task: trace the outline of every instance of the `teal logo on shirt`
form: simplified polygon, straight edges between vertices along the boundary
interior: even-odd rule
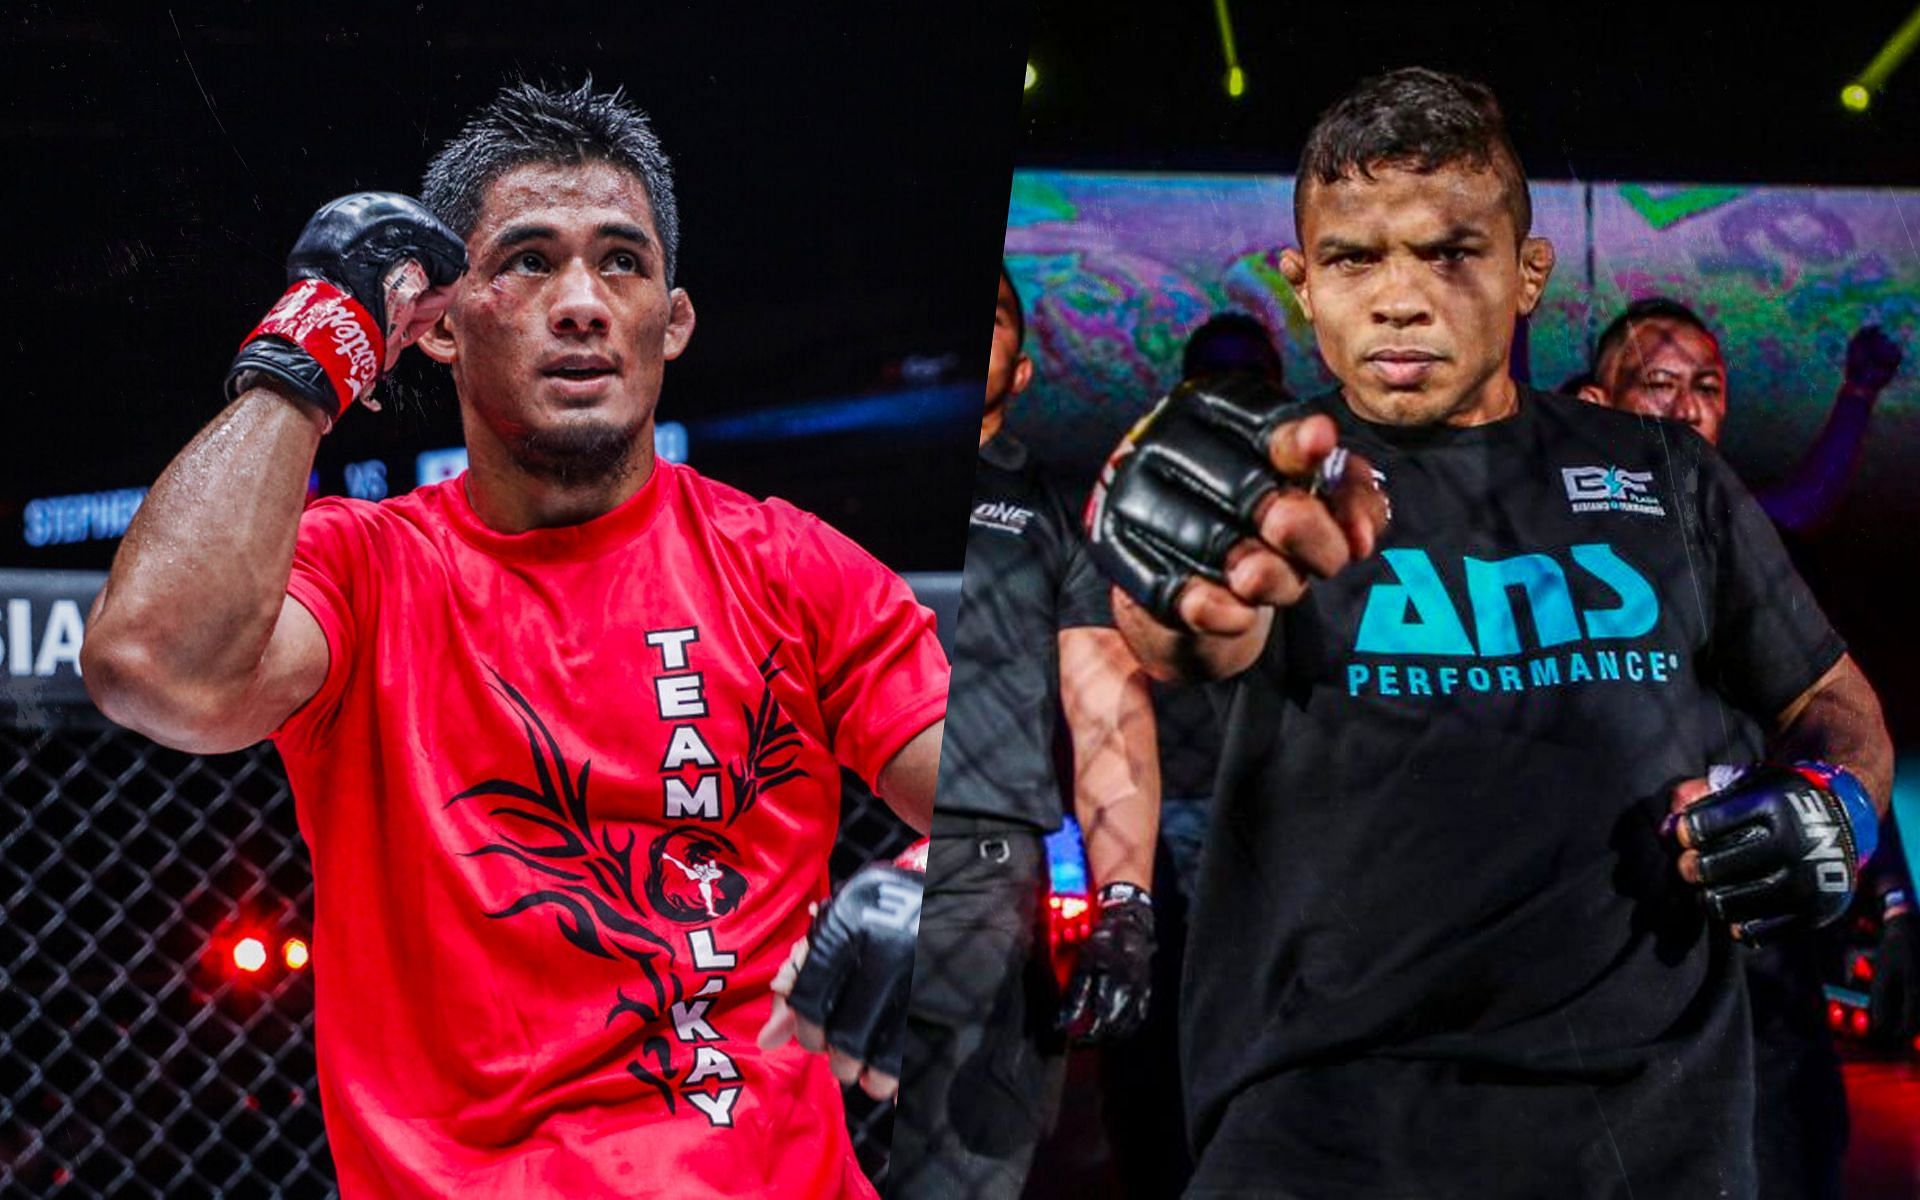
[[[1370,587],[1354,644],[1355,653],[1375,656],[1474,660],[1459,666],[1351,664],[1348,669],[1349,692],[1374,691],[1386,695],[1450,694],[1456,690],[1511,691],[1598,679],[1664,682],[1679,665],[1678,655],[1636,647],[1607,649],[1591,644],[1641,639],[1658,626],[1661,608],[1652,584],[1609,544],[1583,542],[1557,554],[1529,553],[1496,560],[1462,556],[1465,596],[1452,595],[1426,549],[1392,548],[1380,554],[1394,580]],[[1599,581],[1612,595],[1614,603],[1586,608],[1575,604],[1570,580],[1574,573]],[[1530,655],[1538,656],[1523,662],[1488,667],[1479,661]],[[1532,636],[1523,637],[1522,607]],[[1565,646],[1566,652],[1539,655]]]

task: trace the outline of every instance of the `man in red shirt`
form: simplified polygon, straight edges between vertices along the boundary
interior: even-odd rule
[[[678,227],[669,166],[645,118],[616,93],[506,88],[430,165],[422,204],[390,193],[349,196],[322,208],[294,248],[288,292],[244,345],[228,377],[229,406],[163,473],[130,529],[96,609],[83,657],[88,686],[107,715],[170,746],[212,754],[272,737],[284,756],[316,874],[316,1024],[322,1100],[343,1195],[353,1197],[667,1195],[870,1196],[845,1132],[835,1073],[882,1093],[892,1085],[856,1059],[755,1044],[773,1011],[772,981],[826,891],[843,763],[920,830],[929,825],[948,674],[931,622],[901,581],[836,531],[779,500],[760,502],[653,456],[654,413],[665,364],[684,350],[696,320],[687,292],[673,285]],[[330,498],[301,511],[318,440],[412,343],[453,371],[472,466],[464,476],[378,505]]]

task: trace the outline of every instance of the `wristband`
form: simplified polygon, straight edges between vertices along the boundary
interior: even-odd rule
[[[1151,895],[1147,890],[1129,882],[1119,881],[1102,885],[1097,894],[1098,905],[1103,909],[1118,905],[1136,902],[1152,907]]]
[[[320,366],[332,388],[336,405],[332,414],[336,419],[370,389],[379,375],[385,352],[385,338],[367,309],[346,292],[323,279],[309,278],[296,281],[242,343],[242,349],[261,338],[277,338],[301,348]]]
[[[1864,867],[1878,847],[1878,817],[1864,786],[1853,773],[1842,767],[1811,760],[1794,762],[1791,768],[1816,786],[1828,791],[1838,799],[1848,819],[1841,833],[1842,841],[1854,854],[1856,867]]]

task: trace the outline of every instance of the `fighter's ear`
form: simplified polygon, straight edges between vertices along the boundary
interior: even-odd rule
[[[451,365],[457,357],[457,345],[450,322],[450,313],[443,313],[415,343],[422,352],[438,363]]]
[[[1548,239],[1540,237],[1527,237],[1522,241],[1519,251],[1519,264],[1521,276],[1520,315],[1527,315],[1534,311],[1543,295],[1556,260],[1554,248]]]
[[[670,307],[669,318],[664,334],[664,359],[671,360],[677,358],[685,349],[693,333],[696,322],[696,314],[690,298],[683,288],[674,288],[669,294]]]
[[[1281,250],[1279,264],[1281,273],[1291,286],[1305,316],[1310,322],[1313,318],[1311,299],[1307,281],[1307,261],[1299,249],[1288,247]]]
[[[1030,383],[1033,369],[1032,362],[1029,356],[1025,354],[1020,354],[1016,362],[1011,383],[1011,395],[1018,395],[1024,392]]]

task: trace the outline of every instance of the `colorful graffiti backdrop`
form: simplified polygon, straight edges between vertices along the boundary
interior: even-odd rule
[[[1663,293],[1693,306],[1720,333],[1730,366],[1731,412],[1723,450],[1748,477],[1761,481],[1786,472],[1823,421],[1839,385],[1846,341],[1864,323],[1879,323],[1908,354],[1901,376],[1883,397],[1854,494],[1907,513],[1920,513],[1920,418],[1920,191],[1551,182],[1534,184],[1535,231],[1554,241],[1559,261],[1542,308],[1528,324],[1524,360],[1529,379],[1549,390],[1584,368],[1598,330],[1633,297]],[[1176,380],[1184,339],[1211,314],[1228,308],[1253,312],[1281,336],[1289,380],[1303,393],[1332,384],[1313,348],[1312,333],[1278,268],[1279,251],[1293,243],[1291,178],[1022,171],[1013,180],[1006,258],[1027,305],[1037,381],[1015,411],[1016,426],[1074,476],[1089,469],[1131,420]]]

